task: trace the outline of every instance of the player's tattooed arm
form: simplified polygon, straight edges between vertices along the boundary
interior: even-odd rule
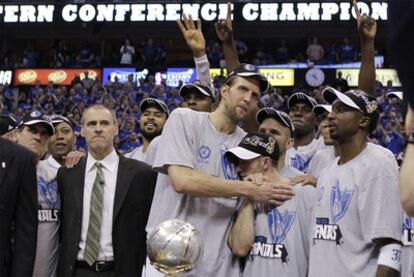
[[[227,2],[227,14],[226,19],[221,19],[215,24],[215,28],[217,35],[222,43],[224,55],[225,56],[227,71],[230,72],[235,68],[241,64],[238,58],[234,40],[233,37],[233,29],[231,17],[232,12],[231,9],[231,2]]]
[[[375,97],[375,88],[376,78],[375,67],[375,63],[374,59],[375,53],[374,43],[377,30],[377,26],[376,21],[372,18],[366,15],[361,15],[358,5],[357,1],[353,0],[353,4],[357,19],[357,27],[359,34],[361,46],[361,65],[359,73],[358,88],[364,91],[370,95]]]

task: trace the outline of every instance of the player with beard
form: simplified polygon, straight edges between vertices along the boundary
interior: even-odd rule
[[[169,113],[167,105],[162,101],[158,99],[154,98],[146,98],[140,102],[140,106],[141,116],[139,121],[140,125],[141,133],[143,137],[143,145],[134,149],[133,151],[125,155],[128,158],[130,158],[145,162],[148,147],[152,140],[161,134],[165,123],[168,117]]]
[[[161,172],[168,173],[171,185],[178,194],[175,202],[167,205],[158,205],[158,209],[149,213],[155,220],[150,219],[147,228],[148,233],[158,224],[157,219],[166,212],[171,217],[191,222],[202,233],[204,240],[210,242],[206,246],[202,260],[195,271],[191,272],[189,276],[239,276],[239,266],[233,262],[231,252],[227,247],[226,240],[236,204],[235,199],[231,196],[245,196],[255,201],[272,203],[273,201],[289,199],[292,194],[283,192],[291,190],[290,186],[274,185],[266,182],[259,186],[251,182],[239,181],[235,169],[224,156],[226,150],[238,145],[246,133],[237,125],[257,106],[260,93],[266,91],[268,87],[268,81],[258,70],[254,65],[243,64],[230,73],[226,84],[221,87],[221,100],[216,110],[210,113],[202,113],[184,108],[175,109],[167,122],[160,140],[159,147],[153,167]]]

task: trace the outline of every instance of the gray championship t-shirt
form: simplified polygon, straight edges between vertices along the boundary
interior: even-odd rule
[[[338,277],[345,276],[375,276],[379,252],[379,248],[374,244],[373,240],[381,238],[390,238],[401,241],[402,211],[399,199],[398,174],[398,166],[391,152],[377,146],[368,144],[366,148],[355,158],[342,165],[338,165],[338,157],[322,173],[318,180],[314,210],[315,215],[312,223],[314,227],[310,250],[310,266],[309,277],[332,276]]]
[[[187,108],[178,108],[172,112],[164,128],[159,144],[154,164],[154,168],[165,174],[167,165],[178,165],[188,167],[213,176],[226,179],[239,179],[234,165],[229,162],[224,156],[226,150],[237,146],[246,133],[239,127],[231,134],[224,134],[217,131],[209,120],[208,113],[197,112]],[[166,207],[163,203],[159,203],[160,213],[168,209],[174,210],[172,217],[189,222],[195,226],[201,233],[204,243],[204,253],[199,266],[185,276],[239,276],[240,272],[239,265],[233,257],[227,243],[227,238],[236,206],[237,198],[218,198],[196,197],[180,193],[174,206]]]
[[[304,173],[300,171],[295,168],[288,166],[285,165],[280,171],[279,174],[283,177],[289,179],[291,179],[298,176],[302,176],[305,175]]]
[[[39,162],[37,166],[38,196],[38,228],[36,254],[33,277],[51,277],[56,276],[57,263],[58,257],[59,229],[59,217],[60,201],[56,178],[57,172],[61,165],[51,156],[47,159]]]
[[[313,140],[310,144],[304,146],[300,146],[296,148],[292,147],[287,150],[286,154],[285,165],[298,169],[299,171],[306,172],[309,164],[316,152],[327,147],[324,143],[322,137]]]
[[[307,171],[307,175],[310,175],[319,178],[320,175],[322,171],[330,165],[332,164],[332,163],[335,159],[335,151],[333,146],[329,146],[324,149],[317,151],[316,153],[311,160],[308,167]]]
[[[134,149],[130,152],[125,154],[124,156],[127,158],[129,158],[144,162],[147,162],[145,161],[146,157],[146,153],[148,152],[144,153],[142,152],[143,148],[143,145],[140,146]]]
[[[314,200],[314,188],[310,186],[305,186],[299,184],[294,187],[295,196],[277,208],[267,208],[262,204],[255,204],[255,241],[249,255],[246,260],[243,276],[249,277],[254,276],[265,276],[296,277],[305,276],[308,268],[309,250],[309,241],[311,233],[311,219],[312,207]]]

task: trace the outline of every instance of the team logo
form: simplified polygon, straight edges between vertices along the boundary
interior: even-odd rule
[[[309,161],[305,161],[299,154],[296,154],[295,157],[291,158],[291,166],[299,170],[300,171],[305,171],[306,167],[307,168]]]
[[[245,70],[250,71],[257,71],[256,67],[254,65],[250,64],[245,64],[244,67]]]
[[[275,208],[268,212],[268,225],[272,240],[272,243],[278,244],[284,241],[295,219],[296,213],[294,212],[290,212],[286,209],[283,214],[276,208]]]
[[[58,209],[60,204],[59,205],[59,200],[57,183],[56,179],[54,179],[50,181],[48,181],[43,178],[39,176],[38,177],[38,192],[40,197],[41,197],[40,201],[45,203],[45,206],[42,205],[42,208],[51,209]]]
[[[221,162],[222,168],[224,175],[225,179],[232,180],[238,180],[239,178],[239,177],[236,170],[236,166],[228,160],[225,154],[227,150],[228,149],[223,149],[225,150],[220,150],[221,154]]]
[[[33,118],[36,118],[41,116],[41,112],[39,111],[35,111],[31,112],[30,116]]]
[[[409,217],[404,213],[403,229],[403,233],[402,240],[403,245],[414,245],[413,240],[414,233],[412,227],[412,219]]]
[[[339,181],[337,180],[332,188],[331,193],[330,205],[333,223],[336,224],[345,214],[347,210],[354,192],[355,191],[347,189],[341,190],[339,185]]]
[[[200,147],[198,153],[200,158],[204,160],[209,158],[211,153],[211,149],[207,146],[203,145],[201,146]]]
[[[57,183],[56,179],[48,181],[38,175],[38,193],[39,201],[38,218],[39,222],[57,222],[59,219],[59,210],[60,202],[58,194],[58,190]]]

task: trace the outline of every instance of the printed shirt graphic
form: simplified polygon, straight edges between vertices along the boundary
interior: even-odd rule
[[[228,148],[236,147],[245,135],[244,131],[237,127],[235,132],[229,135],[220,133],[216,130],[210,121],[207,113],[197,112],[187,108],[178,108],[172,112],[165,126],[161,136],[153,166],[162,173],[166,173],[165,165],[182,165],[203,172],[209,175],[225,179],[238,179],[235,167],[222,157]],[[184,194],[176,194],[175,202],[168,201],[166,205],[158,208],[158,215],[166,211],[171,217],[190,222],[200,231],[203,238],[206,242],[202,260],[198,267],[185,276],[239,276],[240,272],[238,264],[232,262],[233,258],[230,250],[227,245],[227,238],[238,199],[232,198],[217,198],[195,197]],[[151,210],[149,222],[153,222],[151,217],[158,216]],[[157,179],[157,185],[161,182],[165,182],[165,178]]]
[[[307,172],[308,166],[316,152],[327,147],[324,143],[321,137],[319,139],[315,139],[309,144],[305,146],[300,146],[296,148],[292,147],[288,149],[286,153],[285,164],[292,167],[297,169],[303,172]]]
[[[338,165],[338,157],[319,176],[314,208],[313,229],[310,251],[310,265],[309,276],[374,276],[377,269],[377,254],[373,240],[377,238],[390,238],[401,241],[402,211],[399,200],[398,179],[398,168],[392,153],[377,146],[368,144],[366,148],[354,159],[342,165]]]
[[[255,204],[255,242],[247,258],[243,276],[273,276],[277,271],[277,276],[305,276],[308,268],[309,248],[309,238],[311,233],[310,222],[314,197],[314,188],[310,186],[303,186],[299,184],[294,187],[295,195],[293,199],[276,208],[269,208],[262,204]]]
[[[57,172],[60,166],[60,164],[50,156],[47,160],[40,161],[37,166],[38,194],[38,228],[37,243],[36,256],[33,276],[37,277],[48,276],[56,276],[59,234],[59,217],[60,201],[56,179]]]

